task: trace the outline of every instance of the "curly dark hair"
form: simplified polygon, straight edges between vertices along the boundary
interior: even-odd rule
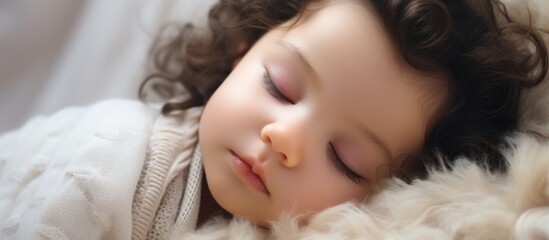
[[[501,151],[505,146],[504,137],[517,129],[519,100],[523,89],[537,85],[545,78],[548,68],[548,57],[547,48],[541,36],[543,31],[513,20],[502,3],[495,0],[361,0],[379,16],[400,55],[413,68],[423,73],[435,75],[447,74],[451,97],[446,107],[428,134],[421,153],[407,156],[397,175],[406,181],[426,177],[429,169],[441,167],[450,168],[457,157],[463,156],[475,159],[492,171],[505,171],[507,166]],[[145,101],[147,91],[164,92],[155,86],[153,79],[160,79],[171,83],[183,85],[190,94],[190,98],[165,104],[161,110],[164,114],[204,104],[231,71],[233,62],[240,57],[265,33],[274,27],[302,14],[306,6],[315,0],[221,0],[209,11],[208,32],[196,31],[193,24],[188,23],[179,28],[177,35],[166,42],[159,38],[151,51],[156,72],[148,76],[140,86],[140,98]],[[438,155],[444,156],[442,161]]]

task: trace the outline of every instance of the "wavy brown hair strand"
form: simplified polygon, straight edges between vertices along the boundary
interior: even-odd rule
[[[517,128],[518,114],[518,104],[522,90],[536,85],[545,79],[548,68],[547,48],[538,31],[530,25],[521,24],[512,20],[503,4],[497,1],[479,0],[452,1],[428,0],[409,1],[404,0],[371,1],[384,24],[395,45],[408,64],[419,71],[436,76],[450,71],[451,100],[429,135],[421,154],[412,154],[406,161],[402,170],[407,179],[425,176],[428,168],[440,166],[439,155],[445,155],[444,168],[450,168],[454,160],[461,156],[477,159],[491,171],[502,171],[506,169],[506,164],[501,153],[501,148],[505,147],[504,136]],[[502,23],[498,23],[498,19],[497,14],[503,17]]]
[[[147,88],[166,98],[170,98],[169,94],[164,93],[158,85],[151,80],[159,79],[172,85],[181,84],[191,95],[189,99],[166,103],[162,109],[162,113],[166,114],[177,110],[181,110],[195,106],[203,105],[232,70],[232,66],[236,59],[240,57],[268,30],[302,13],[309,1],[254,1],[232,0],[221,0],[210,9],[208,17],[208,32],[197,32],[193,24],[187,23],[179,30],[178,34],[166,43],[165,34],[170,28],[164,28],[152,48],[153,64],[156,72],[148,76],[142,83],[139,90],[140,99],[146,101]]]

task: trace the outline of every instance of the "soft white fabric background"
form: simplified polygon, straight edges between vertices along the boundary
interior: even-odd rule
[[[105,98],[136,98],[138,87],[144,76],[148,50],[159,28],[168,21],[186,22],[190,20],[201,23],[206,20],[207,10],[216,0],[39,0],[1,0],[0,5],[0,133],[19,126],[32,116],[39,114],[50,114],[66,106],[73,105],[85,105]]]

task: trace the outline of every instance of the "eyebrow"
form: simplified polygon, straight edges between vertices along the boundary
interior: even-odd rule
[[[313,77],[314,80],[318,77],[318,73],[316,71],[309,62],[306,57],[300,49],[291,43],[286,41],[280,41],[278,43],[289,51],[295,56],[297,57],[300,62],[305,68]]]

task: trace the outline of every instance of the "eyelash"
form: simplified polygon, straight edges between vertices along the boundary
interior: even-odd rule
[[[265,72],[264,76],[263,77],[263,82],[265,87],[270,94],[275,98],[281,102],[286,103],[295,104],[290,99],[279,90],[273,82],[268,72]]]
[[[349,179],[358,184],[360,184],[365,180],[361,176],[357,174],[345,165],[338,155],[334,148],[332,144],[328,144],[328,155],[334,164],[337,169],[348,177]],[[295,104],[279,90],[273,82],[268,72],[265,72],[263,79],[264,86],[269,93],[275,98],[281,102],[286,103]]]
[[[338,155],[334,148],[332,144],[329,144],[327,149],[329,158],[331,159],[337,169],[344,174],[351,180],[357,184],[361,184],[364,180],[364,178],[357,174],[345,165],[344,163]]]

